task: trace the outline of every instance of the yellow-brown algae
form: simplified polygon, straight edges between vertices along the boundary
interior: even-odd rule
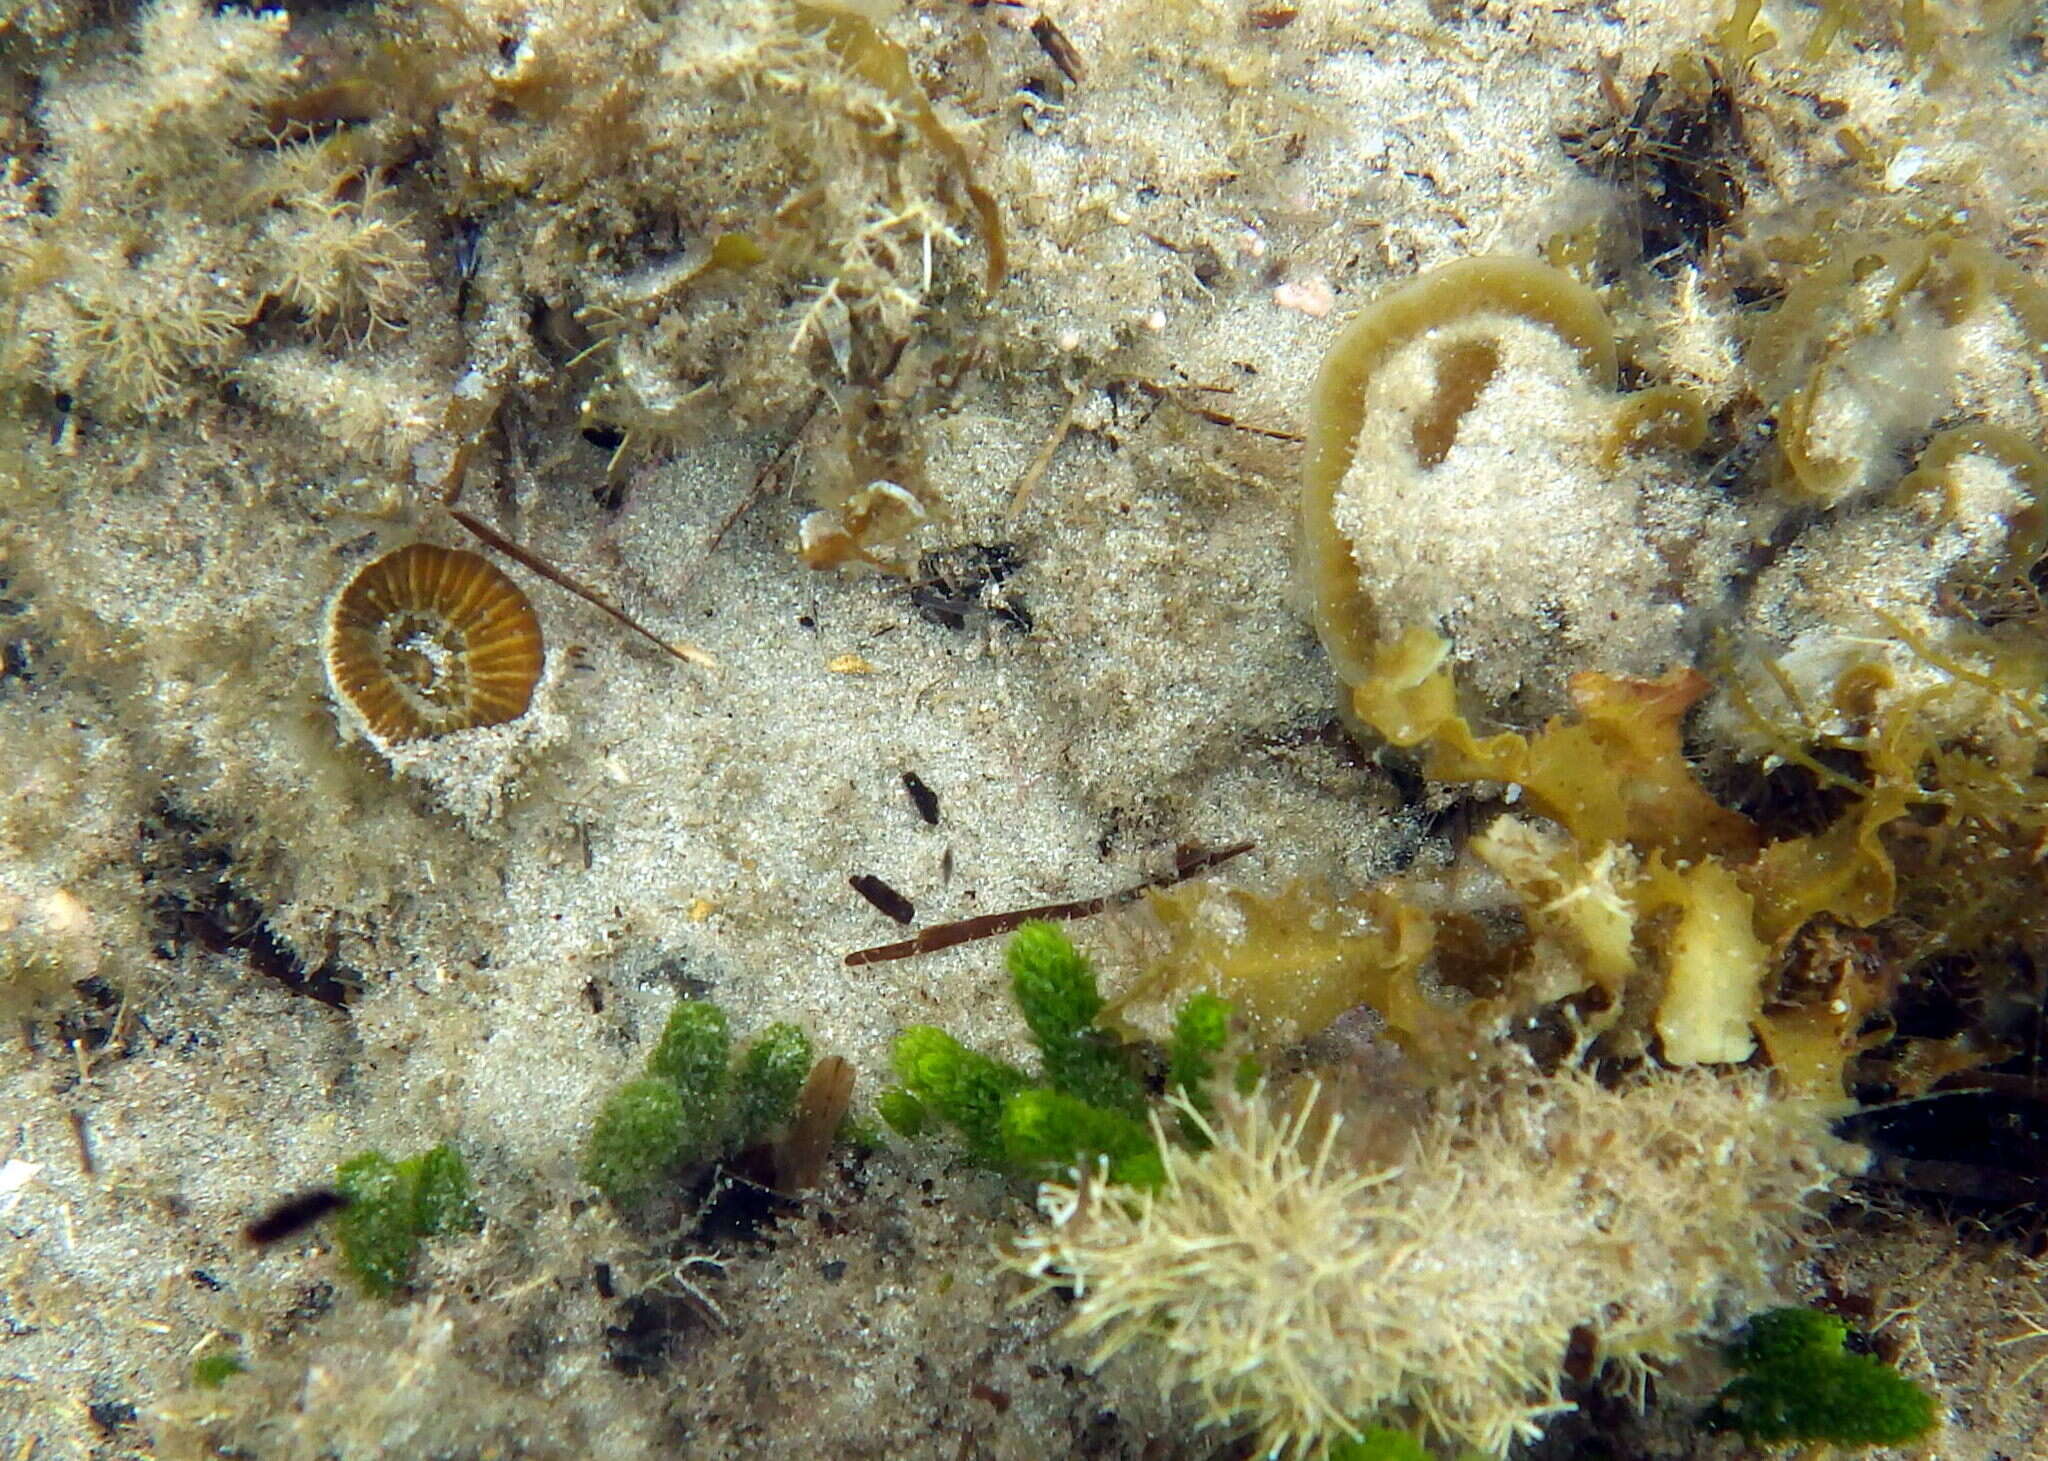
[[[1458,425],[1499,366],[1499,352],[1486,340],[1454,340],[1449,329],[1465,321],[1494,317],[1526,322],[1552,333],[1575,354],[1593,389],[1612,391],[1617,370],[1613,328],[1593,295],[1560,272],[1536,261],[1484,256],[1448,264],[1388,293],[1359,314],[1342,332],[1326,356],[1312,396],[1302,512],[1305,565],[1314,591],[1315,625],[1342,678],[1355,683],[1367,674],[1373,651],[1385,632],[1403,626],[1386,625],[1361,580],[1352,545],[1338,527],[1337,499],[1352,465],[1374,374],[1407,346],[1442,332],[1445,346],[1437,400],[1418,403],[1411,427],[1413,457],[1424,467],[1440,464],[1457,435]]]
[[[366,564],[340,593],[331,610],[325,644],[326,665],[336,694],[383,744],[397,744],[510,721],[527,712],[544,664],[544,643],[538,620],[525,595],[503,572],[477,553],[416,542]]]

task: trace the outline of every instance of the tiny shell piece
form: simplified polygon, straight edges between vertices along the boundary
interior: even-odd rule
[[[1275,287],[1272,296],[1276,306],[1296,311],[1313,318],[1323,318],[1332,312],[1335,303],[1334,294],[1326,278],[1319,274],[1303,280],[1285,282]]]
[[[325,650],[331,684],[380,742],[395,744],[514,720],[528,709],[544,663],[544,645],[538,619],[524,594],[502,571],[476,553],[417,542],[365,564],[339,595],[330,614]]]

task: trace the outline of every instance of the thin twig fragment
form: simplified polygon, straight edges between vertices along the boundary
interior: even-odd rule
[[[1059,448],[1072,429],[1081,401],[1089,388],[1085,385],[1072,388],[1068,404],[1051,432],[1018,480],[1006,511],[1006,519],[1014,523],[1047,470]]]
[[[1184,410],[1205,421],[1250,434],[1281,441],[1299,443],[1306,439],[1302,434],[1254,424],[1244,421],[1190,400],[1178,392],[1166,389],[1165,394]]]
[[[816,1185],[851,1103],[855,1083],[855,1070],[848,1061],[836,1055],[820,1058],[813,1067],[798,1098],[795,1115],[787,1135],[774,1148],[775,1189],[790,1198]]]
[[[1070,83],[1079,85],[1086,75],[1086,66],[1077,49],[1049,16],[1041,15],[1029,26],[1031,35]]]
[[[580,598],[677,659],[706,668],[716,668],[717,660],[704,650],[680,641],[673,642],[663,639],[605,597],[547,562],[468,512],[450,506],[448,510],[455,520],[489,546]]]
[[[1223,864],[1253,849],[1255,843],[1247,841],[1208,851],[1185,846],[1177,850],[1174,870],[1108,895],[989,914],[929,927],[909,939],[849,953],[843,961],[848,968],[899,960],[1010,932],[1029,920],[1074,920],[1134,902],[1148,890],[1172,886]]]

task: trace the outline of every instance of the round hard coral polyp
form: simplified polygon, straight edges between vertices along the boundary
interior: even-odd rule
[[[544,643],[536,614],[520,589],[489,561],[472,552],[418,542],[380,557],[360,569],[334,602],[326,639],[327,668],[335,692],[381,743],[396,744],[511,721],[527,712],[544,664]]]

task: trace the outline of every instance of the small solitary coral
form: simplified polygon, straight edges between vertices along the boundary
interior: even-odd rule
[[[327,666],[337,696],[387,745],[513,720],[526,713],[543,667],[544,647],[538,620],[526,597],[506,575],[475,553],[418,542],[367,563],[340,593],[331,612],[326,643]]]

